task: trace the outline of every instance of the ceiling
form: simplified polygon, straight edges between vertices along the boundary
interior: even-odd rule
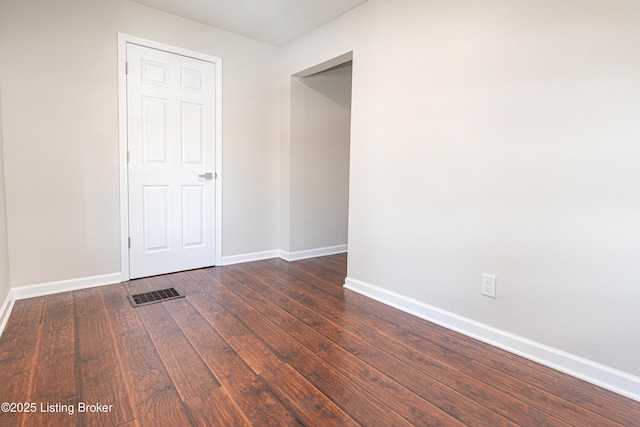
[[[245,36],[254,39],[275,45],[282,46],[336,18],[368,0],[131,0],[137,3]]]

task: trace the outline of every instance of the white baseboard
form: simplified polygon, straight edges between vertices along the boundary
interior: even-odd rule
[[[4,329],[16,300],[24,299],[58,293],[119,283],[123,280],[121,272],[110,274],[30,285],[13,287],[5,299],[0,310],[0,336]],[[273,250],[223,257],[222,266],[274,258],[280,258],[290,261],[347,252],[347,245],[340,245],[291,253],[280,250]]]
[[[640,402],[640,377],[635,376],[572,354],[510,333],[427,304],[382,288],[351,278],[346,278],[344,287],[363,295],[408,313],[502,349],[609,390]]]
[[[121,272],[110,274],[95,276],[66,280],[23,286],[13,287],[12,290],[14,299],[18,300],[75,290],[113,284],[120,283],[121,279]]]
[[[258,261],[267,259],[278,258],[288,261],[293,261],[317,257],[343,253],[347,252],[348,245],[344,244],[345,245],[339,245],[294,252],[289,252],[277,249],[273,250],[228,256],[222,258],[222,266],[248,262]]]
[[[15,301],[13,293],[13,290],[10,290],[0,308],[0,336],[1,336],[7,323],[14,305]]]
[[[270,250],[268,251],[256,252],[252,253],[228,256],[222,258],[222,266],[248,262],[258,261],[268,259],[276,258],[280,257],[280,250]]]
[[[23,286],[13,287],[5,299],[0,310],[0,337],[3,332],[11,313],[16,300],[24,299],[87,288],[120,283],[121,279],[121,272],[110,274],[74,279]]]
[[[339,245],[319,248],[301,251],[292,252],[288,252],[280,250],[280,258],[281,258],[287,261],[293,261],[336,254],[344,253],[348,251],[348,244]]]

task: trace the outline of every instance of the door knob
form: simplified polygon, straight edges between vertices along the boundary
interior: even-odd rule
[[[205,172],[207,173],[197,175],[199,178],[203,178],[209,180],[213,179],[213,173],[211,172]]]

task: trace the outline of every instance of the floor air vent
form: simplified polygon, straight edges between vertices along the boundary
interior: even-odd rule
[[[138,294],[132,295],[128,295],[128,298],[133,307],[137,307],[155,303],[173,299],[181,298],[185,296],[174,288],[169,288]]]

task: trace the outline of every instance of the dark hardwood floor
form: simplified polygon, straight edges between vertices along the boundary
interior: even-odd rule
[[[615,394],[414,317],[344,289],[346,254],[289,263],[278,259],[171,274],[114,285],[18,301],[0,341],[0,401],[17,403],[12,409],[33,408],[34,412],[0,412],[0,426],[108,426],[223,426],[264,425],[351,426],[468,425],[479,426],[640,426],[640,403]],[[125,295],[173,286],[187,297],[132,309]]]

